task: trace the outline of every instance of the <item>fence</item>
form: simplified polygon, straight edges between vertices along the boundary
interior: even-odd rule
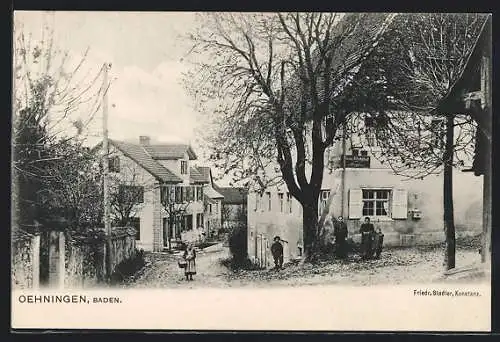
[[[100,229],[84,234],[71,234],[59,231],[43,231],[37,235],[32,235],[24,233],[15,233],[12,240],[12,276],[13,288],[36,288],[40,286],[55,288],[78,288],[95,286],[108,281],[120,264],[135,257],[135,229],[119,227],[114,228],[110,236],[105,235]]]
[[[40,271],[39,265],[40,245],[40,236],[21,232],[16,230],[12,235],[11,262],[11,274],[12,288],[22,289],[27,288],[38,288]]]

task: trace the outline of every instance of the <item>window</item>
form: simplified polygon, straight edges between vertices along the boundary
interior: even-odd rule
[[[199,186],[197,187],[196,188],[196,200],[198,201],[202,201],[203,199],[203,186]]]
[[[289,213],[292,213],[292,197],[290,193],[287,193],[287,209]]]
[[[198,213],[196,216],[196,226],[198,227],[202,227],[204,224],[203,219],[203,215],[202,213]]]
[[[323,211],[327,204],[327,202],[330,196],[330,190],[322,190],[320,193],[320,198],[319,209],[319,215],[321,215],[322,211]]]
[[[186,174],[188,173],[188,169],[187,165],[188,165],[187,161],[183,160],[181,162],[181,174],[185,175]]]
[[[140,240],[140,218],[136,217],[133,217],[129,218],[129,225],[132,227],[136,229],[135,241],[136,240]]]
[[[284,194],[282,193],[280,193],[278,194],[280,206],[280,212],[283,212],[284,210]]]
[[[126,203],[143,203],[144,201],[144,187],[140,186],[130,185],[120,185],[119,190],[119,194],[120,200]]]
[[[180,203],[181,201],[181,187],[175,187],[175,203]]]
[[[389,216],[389,206],[390,190],[366,189],[362,189],[362,203],[363,201],[362,214],[364,216]]]
[[[215,202],[215,213],[218,213],[218,202]]]
[[[212,204],[208,204],[209,212],[211,215],[212,211]]]
[[[120,171],[120,161],[119,156],[113,156],[108,159],[109,167],[109,172],[115,173],[119,173]]]
[[[268,205],[268,211],[271,211],[272,207],[271,198],[271,194],[270,192],[266,192],[266,194]]]

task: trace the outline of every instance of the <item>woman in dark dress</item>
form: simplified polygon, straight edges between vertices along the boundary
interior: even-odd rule
[[[189,243],[189,246],[185,249],[183,257],[187,263],[185,268],[184,270],[186,278],[186,280],[193,280],[193,275],[197,274],[196,273],[196,252],[193,245]]]
[[[361,254],[363,259],[368,259],[372,254],[372,244],[374,236],[375,231],[374,226],[371,222],[370,224],[370,218],[366,216],[365,221],[361,226],[360,228],[361,238]]]
[[[339,216],[336,221],[334,225],[334,231],[336,250],[336,254],[338,258],[343,259],[347,258],[347,246],[346,239],[348,235],[348,231],[346,223],[344,221],[342,216]]]

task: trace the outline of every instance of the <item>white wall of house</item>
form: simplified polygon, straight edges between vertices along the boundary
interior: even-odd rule
[[[204,216],[204,227],[208,234],[216,233],[221,227],[221,223],[222,203],[221,199],[207,199]]]
[[[114,147],[111,144],[110,149],[110,157],[118,156],[120,159],[120,173],[110,172],[110,178],[115,178],[120,180],[124,184],[132,185],[133,184],[145,187],[144,188],[144,203],[137,204],[134,208],[131,216],[138,217],[140,220],[140,240],[135,241],[138,248],[146,250],[153,250],[153,215],[154,207],[155,185],[155,178],[148,172],[141,167],[134,161],[126,156]],[[118,185],[117,182],[111,182],[112,187]],[[116,187],[111,191],[117,191]]]
[[[273,187],[269,189],[261,196],[255,192],[249,192],[247,205],[248,215],[248,231],[247,235],[248,251],[249,258],[253,260],[265,258],[269,266],[272,262],[272,258],[269,253],[269,248],[273,238],[277,236],[286,241],[284,244],[284,258],[286,262],[291,258],[299,257],[301,253],[302,241],[302,208],[299,202],[292,197],[287,202],[287,197],[288,191],[285,185],[278,187]],[[280,194],[284,195],[281,201]],[[266,247],[262,250],[261,245]],[[262,255],[263,252],[268,255]]]
[[[190,182],[189,171],[191,166],[191,162],[187,153],[184,153],[184,155],[182,159],[174,160],[157,160],[158,162],[174,173],[182,179],[183,179],[184,184],[188,185]],[[187,164],[187,173],[182,174],[181,171],[181,166],[182,162],[188,163]]]
[[[329,216],[343,215],[346,220],[350,234],[356,240],[360,237],[356,234],[365,216],[363,212],[364,201],[363,190],[372,190],[387,191],[387,215],[370,215],[375,226],[381,228],[385,235],[384,244],[389,245],[400,245],[404,236],[411,235],[417,243],[424,243],[444,241],[443,221],[443,174],[432,175],[419,179],[409,179],[394,174],[392,170],[371,155],[369,148],[370,168],[346,168],[344,188],[340,187],[330,203]],[[286,190],[275,187],[265,190],[271,194],[271,210],[268,209],[268,196],[265,192],[256,209],[256,192],[250,192],[248,196],[248,253],[251,258],[261,258],[257,246],[262,236],[270,244],[273,236],[278,235],[289,242],[285,247],[285,259],[298,256],[297,241],[301,241],[302,231],[302,216],[300,204],[294,199],[292,213],[282,213],[279,203],[278,193],[287,193],[286,185],[282,185]],[[454,192],[454,213],[457,236],[480,233],[482,224],[482,177],[476,177],[471,173],[465,173],[455,168],[453,172]],[[338,168],[332,171],[325,169],[322,188],[326,191],[332,190],[342,183],[342,169]],[[341,144],[338,143],[325,154],[325,158],[334,160],[342,154]],[[421,219],[413,219],[413,209],[418,209],[421,214]],[[346,155],[351,154],[350,144],[346,144]],[[360,139],[355,144],[362,144],[364,140]],[[370,150],[377,151],[376,145]]]

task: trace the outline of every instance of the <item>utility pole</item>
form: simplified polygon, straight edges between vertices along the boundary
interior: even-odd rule
[[[345,200],[345,194],[346,162],[346,125],[345,120],[342,126],[342,160],[341,158],[342,163],[342,167],[341,186],[341,215],[344,219],[345,213],[345,208],[344,210]]]
[[[103,96],[102,100],[103,118],[103,170],[104,192],[104,221],[105,231],[108,236],[111,234],[110,207],[109,184],[109,157],[108,134],[108,92],[109,88],[108,79],[108,72],[111,65],[110,63],[105,63],[103,67]]]

